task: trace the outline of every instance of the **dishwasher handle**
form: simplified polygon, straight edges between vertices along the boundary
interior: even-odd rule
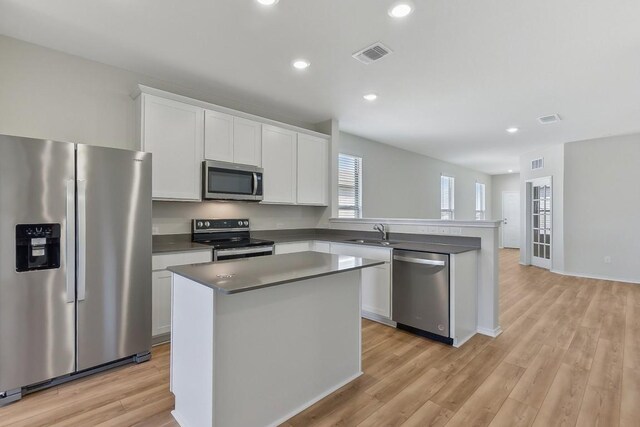
[[[432,260],[419,258],[407,257],[398,255],[394,255],[394,260],[402,261],[411,263],[420,264],[431,266],[445,266],[446,262],[439,260]]]

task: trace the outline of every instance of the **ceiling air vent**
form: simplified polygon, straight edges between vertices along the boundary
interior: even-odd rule
[[[544,160],[543,158],[539,158],[531,161],[531,170],[536,170],[543,169],[544,165]]]
[[[359,51],[353,54],[352,57],[365,64],[369,64],[376,61],[381,59],[391,53],[393,53],[391,49],[379,42],[378,42]]]
[[[539,117],[538,120],[541,124],[549,124],[559,122],[561,119],[559,115],[557,114],[552,114],[554,115],[550,115]]]

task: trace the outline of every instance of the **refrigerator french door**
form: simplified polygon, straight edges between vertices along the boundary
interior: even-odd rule
[[[0,405],[9,400],[8,395],[19,395],[22,388],[74,376],[78,372],[123,359],[148,354],[151,344],[151,155],[144,153],[59,142],[0,135]]]
[[[82,370],[147,351],[151,346],[151,191],[151,156],[147,153],[88,146],[77,144],[77,370]]]

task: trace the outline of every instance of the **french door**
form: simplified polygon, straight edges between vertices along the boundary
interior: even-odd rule
[[[552,196],[551,177],[532,180],[531,203],[531,230],[532,234],[531,239],[531,264],[542,268],[551,269],[552,235]]]

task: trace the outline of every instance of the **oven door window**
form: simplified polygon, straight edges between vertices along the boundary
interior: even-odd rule
[[[209,193],[234,194],[252,195],[254,191],[254,175],[250,172],[230,170],[210,167],[207,174],[207,187]]]

